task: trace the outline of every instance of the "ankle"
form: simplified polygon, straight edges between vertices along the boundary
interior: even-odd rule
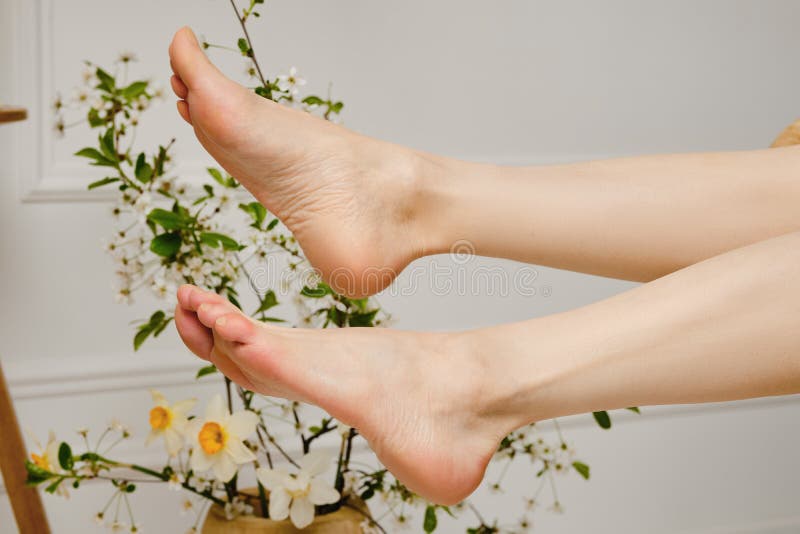
[[[454,237],[452,217],[458,215],[452,211],[458,196],[459,186],[454,177],[460,174],[458,161],[418,151],[412,151],[412,166],[414,178],[411,184],[415,232],[417,239],[418,257],[450,252],[458,241],[464,237]]]
[[[522,324],[504,325],[459,333],[459,349],[468,355],[479,378],[475,396],[474,411],[479,417],[488,422],[503,436],[525,425],[562,415],[552,392],[558,389],[557,384],[568,377],[571,371],[564,362],[552,357],[546,341],[541,348],[529,343],[531,339],[547,340],[547,325],[541,324],[539,318],[524,323],[524,335],[520,330]]]
[[[460,408],[468,410],[468,417],[473,427],[483,435],[491,435],[499,441],[512,431],[532,421],[529,416],[521,414],[517,397],[522,391],[516,384],[521,378],[511,371],[509,362],[498,356],[499,352],[494,349],[485,351],[491,329],[476,330],[447,334],[446,342],[446,351],[449,356],[445,361],[450,371],[448,380],[461,382],[459,388],[463,393]]]
[[[446,158],[441,158],[399,145],[369,139],[359,145],[359,153],[369,173],[375,173],[382,178],[380,193],[389,200],[387,207],[393,211],[384,213],[384,216],[395,215],[390,219],[395,227],[402,228],[404,240],[395,244],[404,248],[405,255],[413,260],[424,256],[449,250],[449,244],[444,244],[446,240],[442,231],[440,218],[437,214],[447,200],[449,188],[445,184],[445,178],[449,175]]]

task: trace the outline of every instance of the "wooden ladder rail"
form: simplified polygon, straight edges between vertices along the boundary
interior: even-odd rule
[[[41,498],[37,488],[26,486],[27,473],[24,464],[27,454],[9,390],[0,363],[0,438],[0,470],[20,534],[50,534],[50,529]],[[23,108],[0,107],[0,123],[20,121],[27,118],[27,111]]]

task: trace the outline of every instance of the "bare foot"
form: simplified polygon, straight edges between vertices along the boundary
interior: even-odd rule
[[[170,58],[174,73],[172,87],[179,98],[178,111],[193,127],[198,139],[210,154],[293,232],[311,263],[337,291],[352,297],[363,297],[381,290],[411,261],[423,253],[415,223],[415,212],[420,204],[415,197],[416,167],[418,157],[410,150],[364,137],[306,113],[280,105],[259,96],[225,77],[205,56],[191,30],[184,28],[177,32],[170,47]]]
[[[257,392],[316,404],[341,421],[356,428],[368,441],[382,463],[407,486],[427,499],[444,504],[455,504],[468,496],[481,482],[486,467],[502,438],[510,429],[503,417],[490,413],[485,384],[488,369],[454,334],[425,334],[366,328],[351,328],[331,330],[289,329],[259,323],[248,318],[221,296],[190,286],[183,286],[178,293],[179,304],[176,310],[176,325],[186,345],[200,357],[211,361],[226,375],[244,387]]]

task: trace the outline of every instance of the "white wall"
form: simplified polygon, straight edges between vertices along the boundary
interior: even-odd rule
[[[257,50],[270,73],[296,64],[320,92],[333,80],[335,94],[346,101],[345,123],[365,133],[436,152],[482,160],[517,163],[661,152],[763,147],[800,112],[798,64],[800,3],[789,0],[555,1],[408,0],[404,2],[270,0],[264,21],[254,27]],[[23,425],[43,437],[50,427],[65,436],[81,425],[101,427],[112,415],[131,422],[143,434],[148,387],[157,386],[171,395],[205,395],[216,386],[194,384],[191,374],[199,366],[171,333],[134,356],[130,350],[130,321],[145,314],[146,304],[128,308],[112,303],[111,267],[98,242],[110,232],[109,204],[82,189],[92,176],[69,156],[88,134],[75,133],[62,142],[52,140],[48,104],[57,88],[65,92],[78,83],[81,59],[109,63],[119,50],[134,50],[142,60],[132,71],[168,82],[167,46],[173,30],[187,23],[213,41],[231,40],[238,30],[225,0],[0,0],[0,100],[28,105],[33,117],[25,124],[0,127],[0,349]],[[585,416],[563,422],[569,439],[594,470],[589,484],[570,476],[558,482],[566,513],[559,517],[540,509],[534,517],[540,531],[614,533],[663,532],[787,533],[800,531],[800,493],[796,481],[800,465],[800,399],[794,397],[712,406],[645,409],[642,417],[619,413],[615,430],[603,433]],[[467,328],[542,315],[588,303],[629,288],[632,284],[541,268],[536,283],[552,288],[550,297],[437,295],[422,287],[413,297],[382,299],[403,329]],[[208,160],[167,102],[150,113],[140,140],[150,144],[178,134],[181,169],[192,173]],[[68,501],[45,499],[55,533],[92,532],[91,518],[108,492],[90,485]],[[136,497],[147,532],[181,532],[186,522],[175,513],[178,496],[161,488],[146,488]],[[484,506],[512,520],[521,515],[520,496],[530,483],[519,477],[503,497],[478,496]],[[0,533],[15,532],[6,498],[0,499]],[[125,453],[142,461],[159,456],[136,445]],[[228,72],[239,75],[241,60],[220,60]],[[510,262],[483,261],[477,264],[515,268]]]

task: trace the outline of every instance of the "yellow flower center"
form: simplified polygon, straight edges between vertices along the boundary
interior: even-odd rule
[[[223,428],[217,422],[207,422],[202,427],[198,435],[198,440],[200,445],[206,454],[212,455],[217,453],[223,449],[227,440],[227,436]]]
[[[50,470],[49,460],[48,462],[46,455],[38,455],[32,452],[31,456],[33,463],[38,467],[44,470]]]
[[[308,496],[311,489],[311,485],[309,481],[305,486],[292,489],[288,488],[285,488],[287,493],[293,498],[302,498]],[[297,477],[294,475],[290,475],[292,479],[297,480]]]
[[[172,412],[166,408],[161,406],[157,406],[152,408],[149,414],[149,422],[153,430],[163,430],[168,429],[172,421]]]
[[[308,485],[301,489],[290,490],[286,490],[289,495],[293,498],[302,498],[308,496],[310,492],[310,483]]]

